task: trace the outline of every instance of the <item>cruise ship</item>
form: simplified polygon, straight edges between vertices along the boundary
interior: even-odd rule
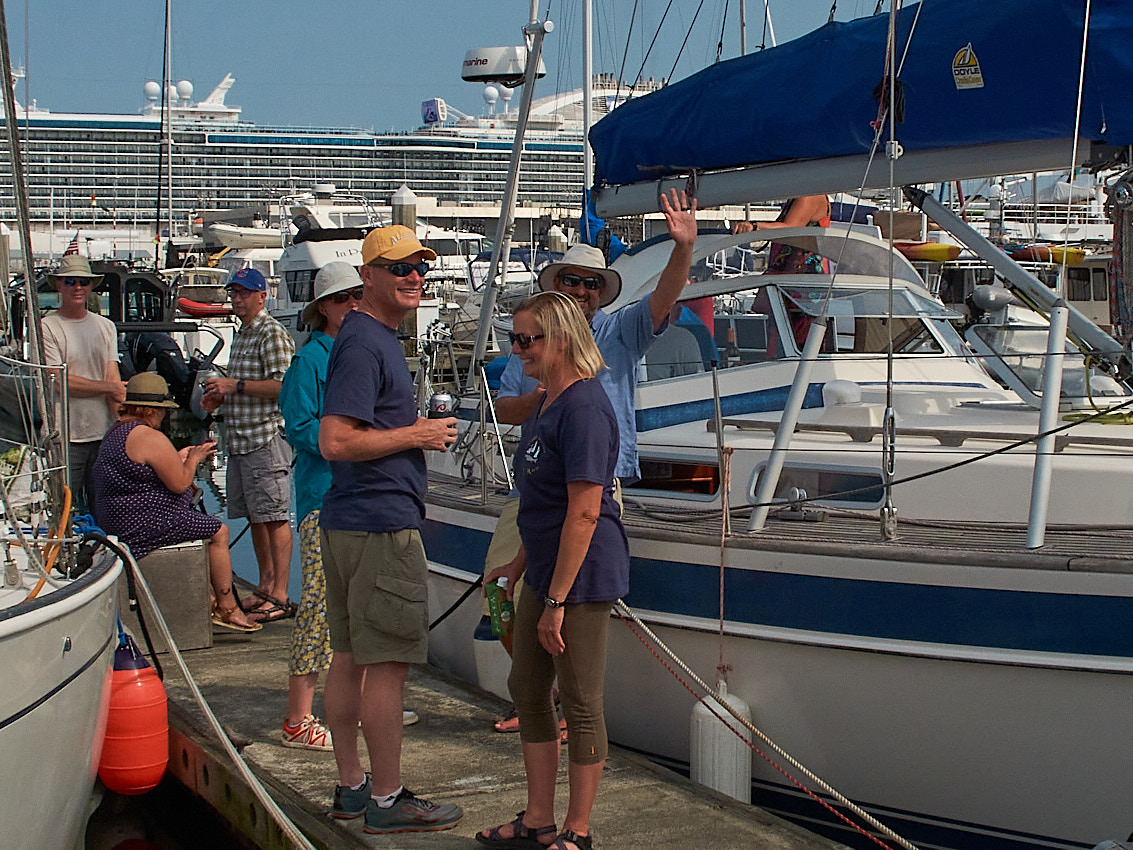
[[[203,211],[274,208],[276,200],[326,182],[384,204],[402,185],[442,206],[497,206],[503,194],[516,121],[509,89],[484,87],[485,114],[474,118],[443,107],[438,117],[436,100],[422,105],[436,122],[406,133],[376,133],[361,129],[258,125],[242,119],[240,107],[225,103],[235,79],[228,74],[206,98],[193,102],[193,84],[183,80],[170,88],[170,134],[163,132],[161,86],[151,81],[143,86],[147,104],[135,115],[51,112],[32,103],[17,108],[36,253],[61,250],[57,244],[43,245],[45,236],[82,229],[88,238],[151,241],[159,220],[161,231],[187,232]],[[583,179],[582,91],[576,90],[535,99],[525,139],[518,202],[522,208],[578,210]],[[605,114],[620,98],[611,75],[596,75],[593,97],[595,117]],[[10,193],[3,193],[0,220],[15,221]],[[12,185],[7,149],[0,153],[0,180]],[[647,79],[633,86],[636,95],[661,85]],[[171,178],[166,177],[167,135],[172,137]],[[159,186],[173,185],[171,205],[164,189],[158,217]],[[478,229],[456,217],[451,226]]]

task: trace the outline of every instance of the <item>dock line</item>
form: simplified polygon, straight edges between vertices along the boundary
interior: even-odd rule
[[[233,745],[199,689],[182,656],[136,561],[125,544],[106,539],[105,543],[122,557],[133,576],[137,586],[148,601],[156,617],[159,634],[163,637],[194,698],[200,707],[221,744],[243,779],[247,782],[253,793],[283,832],[300,850],[316,850],[316,848],[279,807]]]
[[[907,850],[919,850],[916,846],[879,821],[812,772],[777,744],[750,721],[744,718],[726,701],[716,698],[716,691],[707,685],[691,668],[660,640],[658,636],[619,598],[614,604],[614,612],[641,641],[632,625],[639,627],[705,694],[713,696],[713,701],[726,710],[738,722],[822,790],[864,821],[887,836]],[[751,748],[779,770],[798,787],[825,808],[863,835],[883,847],[888,846],[834,809],[811,790],[772,762],[720,715],[716,708],[701,695],[697,693],[666,664],[667,669],[713,714],[735,734],[745,740]],[[655,651],[646,644],[646,648],[655,655]],[[666,663],[657,656],[661,663]]]

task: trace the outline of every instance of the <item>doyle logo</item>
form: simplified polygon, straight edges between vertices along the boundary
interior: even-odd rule
[[[525,460],[533,465],[537,465],[541,456],[541,444],[536,436],[529,445],[525,453]]]
[[[984,81],[978,59],[975,54],[971,42],[956,53],[952,62],[952,72],[955,84],[958,90],[984,88]]]

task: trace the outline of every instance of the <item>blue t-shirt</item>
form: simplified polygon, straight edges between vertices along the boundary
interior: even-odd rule
[[[526,554],[525,583],[541,597],[547,594],[555,568],[568,501],[568,483],[580,481],[601,484],[603,488],[600,514],[583,564],[565,601],[572,603],[612,601],[628,593],[629,579],[628,543],[613,494],[613,476],[618,454],[618,431],[613,409],[601,384],[594,380],[579,380],[567,388],[553,403],[545,406],[545,399],[523,426],[523,435],[516,456],[516,480],[521,495],[517,523]]]
[[[653,333],[653,320],[648,297],[610,314],[598,310],[591,323],[595,341],[608,367],[598,376],[615,413],[620,439],[618,461],[614,476],[631,483],[640,477],[637,454],[635,398],[639,364],[646,351],[659,335]],[[512,355],[500,379],[500,397],[519,396],[533,391],[539,383],[524,374],[522,362],[517,355]],[[667,320],[660,330],[667,328]]]
[[[371,427],[384,430],[411,426],[418,416],[412,379],[396,332],[368,314],[357,310],[346,316],[330,354],[323,414],[354,418]],[[330,461],[332,485],[323,502],[319,524],[327,529],[372,532],[390,532],[419,527],[425,511],[426,472],[424,454],[421,449],[410,449],[370,461]]]
[[[334,340],[323,331],[315,330],[308,341],[294,358],[283,379],[279,397],[279,405],[285,421],[285,435],[288,442],[295,450],[295,462],[293,478],[296,492],[296,516],[301,521],[312,511],[319,508],[331,483],[330,467],[319,451],[318,441],[329,357]]]

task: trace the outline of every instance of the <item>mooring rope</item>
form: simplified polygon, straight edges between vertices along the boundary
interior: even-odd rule
[[[669,648],[659,638],[622,600],[618,599],[615,604],[615,612],[646,647],[679,682],[755,752],[797,787],[841,820],[882,847],[888,846],[838,811],[777,764],[730,724],[686,682],[635,631],[632,624],[636,624],[705,694],[710,694],[736,720],[820,789],[854,814],[907,850],[919,850],[916,846],[873,817],[807,768],[724,701],[719,699],[711,688]]]

